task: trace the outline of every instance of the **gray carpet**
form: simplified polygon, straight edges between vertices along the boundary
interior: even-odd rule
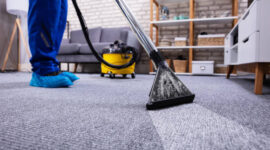
[[[270,85],[266,82],[264,88],[265,95],[257,96],[252,93],[253,89],[253,80],[248,77],[235,77],[230,80],[220,77],[180,76],[181,80],[196,94],[196,99],[194,103],[157,111],[145,111],[145,105],[154,77],[150,75],[138,75],[135,80],[129,79],[119,79],[113,80],[106,78],[101,78],[97,75],[79,74],[81,78],[72,88],[51,89],[35,88],[28,86],[31,75],[27,73],[0,73],[0,149],[64,149],[62,150],[72,149],[76,150],[83,149],[97,149],[124,150],[128,149],[149,150],[169,149],[167,150],[190,149],[198,150],[203,149],[269,149],[270,145]]]

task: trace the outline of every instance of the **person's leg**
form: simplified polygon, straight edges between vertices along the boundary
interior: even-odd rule
[[[29,32],[29,43],[32,55],[31,62],[33,69],[33,75],[31,80],[30,85],[34,86],[45,87],[63,87],[72,85],[72,82],[67,77],[57,74],[59,71],[58,64],[60,63],[56,60],[56,56],[58,53],[61,41],[59,43],[59,35],[64,33],[63,28],[60,32],[60,27],[59,27],[62,10],[62,4],[65,0],[29,0],[28,26]]]
[[[30,0],[29,7],[28,21],[29,33],[29,43],[32,55],[31,62],[34,72],[40,75],[46,75],[55,72],[59,72],[58,65],[58,61],[56,60],[56,56],[58,52],[59,48],[58,36],[60,33],[58,34],[61,11],[61,6],[62,0]]]

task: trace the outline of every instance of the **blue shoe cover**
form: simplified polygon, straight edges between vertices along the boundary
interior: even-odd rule
[[[60,74],[67,77],[73,82],[80,79],[80,78],[75,75],[75,74],[68,72],[63,72]]]
[[[53,76],[41,76],[35,73],[33,73],[32,76],[32,78],[30,82],[30,86],[38,87],[53,88],[57,88],[68,87],[72,85],[73,85],[73,84],[69,78],[61,75]]]

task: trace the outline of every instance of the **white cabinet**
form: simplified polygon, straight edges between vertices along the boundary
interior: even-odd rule
[[[239,29],[238,23],[228,35],[225,39],[225,48],[224,55],[225,59],[224,57],[225,62],[224,63],[225,65],[236,64],[238,61],[238,27]]]
[[[259,26],[260,32],[260,43],[259,43],[261,51],[259,54],[260,60],[262,62],[269,62],[270,56],[270,0],[263,0],[259,11],[261,15],[261,18]]]
[[[240,20],[239,27],[239,40],[242,41],[249,37],[250,36],[255,32],[259,31],[259,24],[261,19],[259,18],[260,16],[258,11],[260,6],[259,4],[262,3],[259,1],[261,0],[257,1],[251,5],[249,9],[243,16]]]
[[[225,52],[224,50],[225,64],[230,65],[245,64],[259,62],[270,62],[270,4],[270,0],[255,0],[246,12],[241,18],[235,28],[229,33],[225,39]]]
[[[256,32],[249,36],[245,39],[239,41],[239,45],[238,49],[239,53],[238,59],[239,57],[239,62],[240,64],[245,63],[259,62],[259,51],[260,53],[259,45],[259,41],[260,33],[258,32]]]
[[[225,38],[224,53],[224,64],[229,64],[230,62],[230,50],[231,46],[230,45],[230,40],[229,42],[230,38],[228,36]]]

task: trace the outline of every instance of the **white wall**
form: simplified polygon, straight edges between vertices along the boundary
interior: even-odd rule
[[[120,10],[118,8],[114,1],[115,0],[77,0],[78,3],[82,11],[88,25],[89,28],[98,26],[107,27],[111,27],[126,26],[128,25]],[[139,22],[142,26],[148,33],[149,30],[149,24],[150,14],[149,9],[150,5],[148,0],[126,0],[126,2],[131,9],[133,11]],[[70,0],[69,2],[69,8],[68,19],[71,23],[71,29],[80,29],[79,23],[74,9],[72,4]]]

